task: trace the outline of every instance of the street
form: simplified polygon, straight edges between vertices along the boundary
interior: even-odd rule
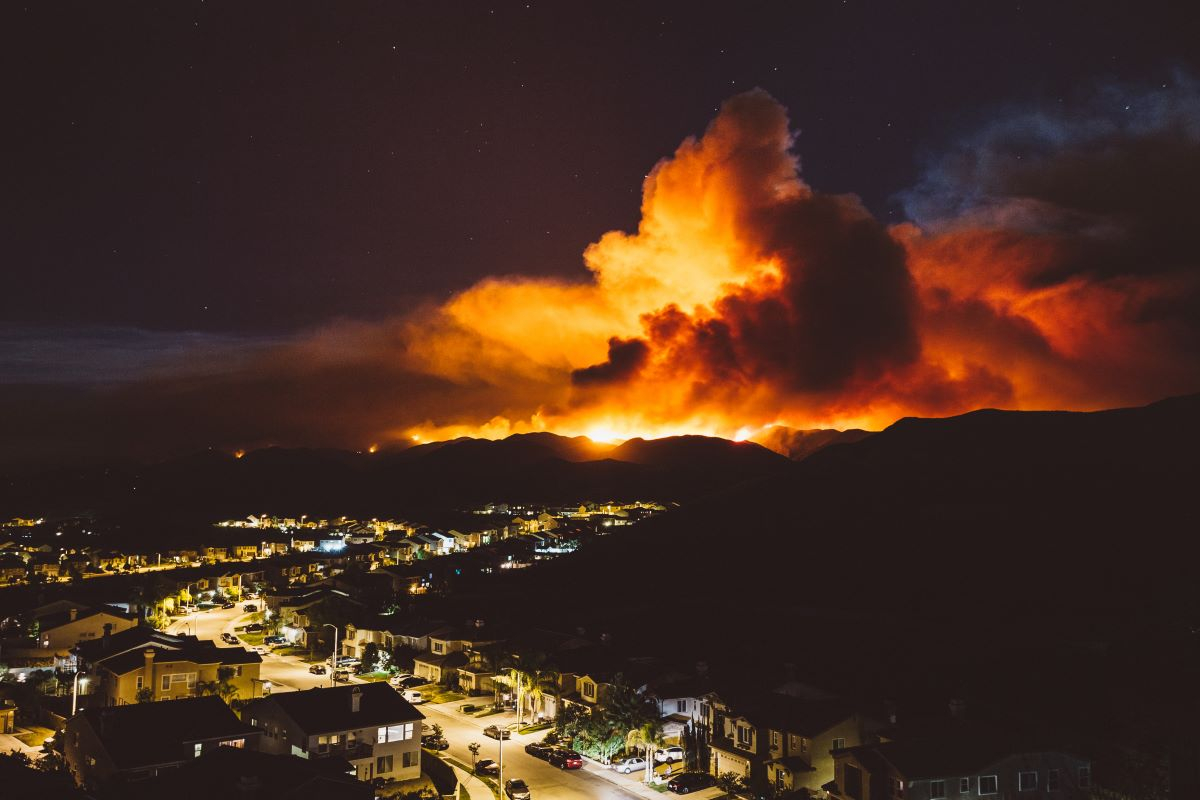
[[[658,792],[640,787],[636,777],[621,775],[585,760],[584,768],[576,770],[561,770],[524,752],[525,744],[543,739],[547,730],[525,735],[513,732],[511,738],[504,742],[504,779],[520,778],[526,781],[534,798],[550,798],[569,800],[589,798],[642,798],[648,796],[662,797]],[[418,707],[426,716],[426,725],[440,724],[450,746],[446,753],[469,767],[473,761],[467,747],[472,741],[482,744],[479,759],[499,759],[499,742],[483,735],[483,728],[493,724],[501,726],[516,721],[511,712],[477,718],[457,711],[459,703],[425,704]],[[691,795],[701,800],[722,796],[721,790],[710,788]]]
[[[315,675],[309,672],[310,665],[297,656],[280,656],[269,652],[269,648],[263,648],[268,651],[262,655],[263,661],[260,671],[260,679],[270,681],[273,692],[299,690],[331,685],[330,675]],[[168,633],[178,634],[191,633],[202,639],[212,639],[218,647],[235,646],[227,644],[220,639],[221,633],[226,632],[237,635],[233,629],[249,623],[251,615],[242,611],[242,603],[237,603],[235,608],[200,611],[174,621],[167,629]]]

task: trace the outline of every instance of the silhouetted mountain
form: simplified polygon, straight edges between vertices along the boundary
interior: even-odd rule
[[[1189,396],[1138,408],[1091,413],[979,411],[948,419],[905,419],[857,443],[826,448],[789,469],[743,485],[589,545],[584,552],[537,573],[540,592],[600,593],[612,574],[631,586],[660,584],[667,574],[703,587],[687,600],[697,623],[729,613],[734,602],[758,609],[808,607],[886,609],[888,613],[970,614],[982,609],[1106,609],[1160,603],[1196,603],[1189,592],[1194,521],[1195,460],[1200,448],[1200,396]]]
[[[28,516],[91,513],[135,519],[216,519],[253,513],[378,516],[504,500],[554,503],[616,499],[685,500],[793,466],[785,458],[757,446],[701,437],[680,437],[647,442],[636,440],[618,455],[615,448],[580,437],[570,438],[547,433],[516,435],[500,441],[461,439],[375,454],[331,450],[270,448],[248,453],[240,458],[211,450],[151,465],[68,471],[10,478],[0,489],[0,513]]]
[[[874,432],[858,429],[837,430],[827,429],[797,430],[781,426],[771,426],[753,436],[751,440],[773,451],[799,461],[831,445],[854,443],[874,434]]]

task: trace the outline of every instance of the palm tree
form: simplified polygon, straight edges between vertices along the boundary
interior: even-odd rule
[[[657,720],[650,720],[640,726],[629,731],[626,736],[626,749],[633,749],[641,748],[644,754],[644,758],[646,763],[644,781],[648,783],[652,779],[654,761],[653,750],[662,744],[661,725]]]

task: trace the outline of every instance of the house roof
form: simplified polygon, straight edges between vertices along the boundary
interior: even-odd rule
[[[260,731],[241,722],[221,699],[213,696],[177,700],[83,709],[79,714],[96,732],[112,761],[123,770],[174,762],[193,757],[186,746],[201,741],[242,738],[258,735]]]
[[[241,647],[217,647],[209,640],[202,640],[177,648],[152,644],[148,646],[155,650],[155,664],[182,662],[189,662],[199,664],[216,664],[233,665],[255,663],[261,663],[262,659],[259,654]],[[136,648],[102,659],[94,663],[118,675],[126,674],[143,666],[145,659],[145,648]]]
[[[430,653],[421,654],[414,658],[414,662],[418,662],[435,666],[439,666],[447,668],[456,668],[464,665],[469,662],[469,658],[465,652],[461,651],[456,651],[450,653],[439,655],[434,655]]]
[[[177,769],[163,771],[153,779],[122,786],[122,800],[160,800],[166,796],[175,800],[209,800],[220,797],[253,798],[257,800],[285,800],[315,798],[323,800],[371,800],[374,796],[374,787],[338,770],[338,759],[306,759],[291,755],[273,755],[244,748],[221,747],[208,750],[199,758],[187,762]]]
[[[394,689],[385,683],[367,683],[276,694],[251,703],[244,714],[254,715],[254,708],[274,706],[289,717],[308,735],[422,720],[424,716]],[[362,692],[358,712],[353,711],[351,698],[354,691]]]
[[[854,714],[853,708],[847,703],[839,699],[819,700],[806,700],[769,691],[751,699],[742,700],[731,705],[730,716],[744,718],[756,726],[813,737],[825,731]]]

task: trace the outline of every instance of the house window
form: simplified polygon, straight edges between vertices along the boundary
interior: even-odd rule
[[[235,668],[235,674],[237,677],[241,677],[243,673],[243,669],[242,665],[237,665]]]
[[[317,751],[320,753],[326,753],[329,749],[329,737],[324,735],[318,737],[317,744]]]
[[[863,787],[862,774],[859,768],[846,763],[843,767],[843,779],[845,786],[845,792],[847,796],[853,800],[863,800]]]
[[[778,748],[780,745],[780,736],[779,732],[775,731],[771,731],[770,739],[772,748]]]
[[[1035,791],[1038,786],[1038,774],[1035,770],[1030,772],[1018,772],[1018,791]]]
[[[687,713],[687,700],[676,700],[676,709],[677,713]]]
[[[994,775],[988,776],[979,776],[977,784],[978,793],[980,796],[998,794],[998,776]]]
[[[144,678],[141,674],[136,677],[136,690],[140,692],[142,690],[144,683]]]
[[[418,765],[419,759],[419,751],[407,751],[402,754],[402,767],[413,767]]]
[[[221,747],[222,746],[238,748],[244,748],[245,744],[245,738],[241,739],[229,740],[220,742]]]
[[[1078,788],[1090,788],[1090,766],[1082,766],[1078,768]]]
[[[832,745],[832,750],[838,750],[845,749],[846,743],[844,738],[834,738]]]
[[[393,756],[390,755],[377,757],[376,764],[376,773],[389,773],[393,771]]]
[[[929,797],[933,800],[938,800],[946,797],[944,780],[935,780],[930,782]]]
[[[595,698],[595,684],[591,681],[584,681],[582,688],[582,693],[584,697]]]
[[[432,646],[433,652],[436,654],[442,654],[444,650],[444,646],[442,643],[434,642]]]
[[[904,781],[893,777],[891,781],[892,787],[892,793],[895,798],[904,798]]]
[[[965,777],[960,779],[960,787],[959,792],[964,794],[969,793],[970,789],[970,777]]]
[[[166,692],[171,691],[180,684],[186,684],[187,689],[194,689],[196,685],[197,673],[191,672],[189,673],[175,673],[162,676],[161,685],[161,691]]]
[[[413,738],[413,734],[414,724],[410,722],[378,728],[377,743],[381,743],[403,741]]]
[[[1060,789],[1059,778],[1059,771],[1056,769],[1050,769],[1047,774],[1047,782],[1046,787],[1047,791],[1057,791]]]
[[[194,746],[194,757],[200,757],[202,750],[202,744],[197,742]]]
[[[753,728],[746,726],[739,725],[737,728],[737,743],[741,746],[748,748],[753,747],[753,737],[754,733]]]

